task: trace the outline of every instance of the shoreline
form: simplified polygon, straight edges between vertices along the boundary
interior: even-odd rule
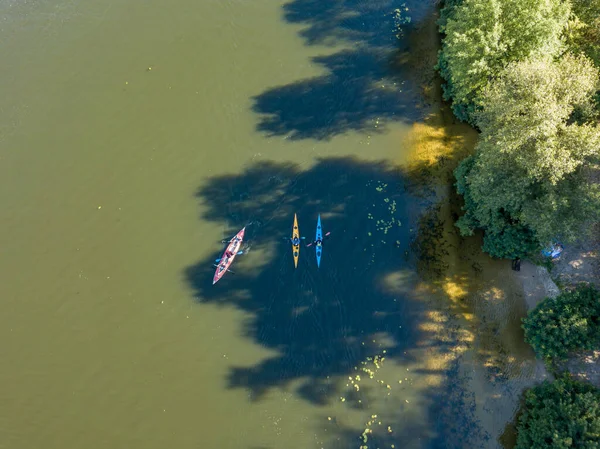
[[[550,272],[546,268],[524,260],[518,273],[510,269],[510,260],[493,259],[481,250],[481,235],[465,238],[460,237],[454,225],[456,216],[460,215],[461,201],[455,192],[453,170],[462,159],[473,152],[479,135],[474,129],[455,118],[448,103],[442,101],[440,77],[433,69],[440,43],[436,21],[439,15],[438,9],[430,20],[413,30],[409,37],[411,53],[399,53],[400,64],[411,66],[410,73],[417,73],[425,101],[418,107],[426,112],[424,121],[414,124],[410,145],[412,150],[408,168],[416,188],[427,194],[435,191],[429,222],[443,229],[441,235],[423,233],[434,241],[426,246],[424,274],[433,278],[423,282],[430,292],[441,297],[462,333],[471,337],[467,341],[456,341],[459,369],[466,379],[464,389],[476,398],[474,416],[481,429],[490,437],[489,447],[511,447],[509,434],[522,400],[523,392],[545,380],[552,380],[553,376],[542,360],[536,358],[530,345],[525,342],[521,319],[547,297],[556,297],[571,278],[595,277],[600,284],[600,264],[596,264],[600,251],[590,252],[591,241],[569,246]],[[600,386],[600,352],[572,357],[566,367],[578,377]],[[600,226],[594,241],[600,241]]]

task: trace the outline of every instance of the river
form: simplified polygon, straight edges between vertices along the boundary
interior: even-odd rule
[[[516,409],[521,390],[543,374],[523,341],[519,321],[525,312],[522,292],[510,279],[510,268],[482,256],[478,239],[459,239],[451,223],[450,167],[473,146],[474,132],[454,122],[440,103],[431,68],[437,48],[434,2],[406,1],[410,20],[397,40],[393,11],[402,5],[394,1],[227,1],[0,0],[0,93],[0,188],[1,216],[0,295],[4,306],[0,318],[0,449],[87,447],[92,448],[265,449],[426,448],[499,447],[498,439]],[[307,243],[313,238],[318,213],[328,233],[320,269],[312,247],[303,247],[295,270],[288,241],[295,212]],[[213,262],[224,251],[221,242],[246,225],[246,251],[218,284],[212,286]]]

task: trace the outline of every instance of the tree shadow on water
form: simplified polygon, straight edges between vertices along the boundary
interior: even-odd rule
[[[410,17],[412,23],[418,23],[432,13],[438,0],[374,0],[370,1],[358,0],[341,0],[333,1],[311,0],[293,0],[283,5],[285,21],[305,26],[299,34],[304,38],[307,45],[338,45],[344,43],[365,46],[372,48],[387,48],[397,44],[397,25],[394,12],[398,9],[402,10],[402,15]]]
[[[388,67],[392,64],[387,53],[366,49],[341,51],[331,56],[321,56],[313,58],[314,62],[327,68],[329,74],[296,82],[269,90],[256,97],[253,109],[262,116],[258,130],[270,136],[288,136],[291,140],[309,138],[325,140],[348,131],[367,131],[374,133],[384,130],[387,122],[398,120],[413,121],[422,115],[414,106],[416,100],[406,92],[412,89],[406,85],[401,74],[394,76],[389,75]]]
[[[385,129],[386,124],[396,121],[411,122],[423,116],[416,106],[419,95],[415,82],[396,61],[398,49],[408,45],[408,40],[396,38],[396,26],[393,14],[394,10],[401,7],[401,3],[393,0],[384,0],[371,2],[348,0],[326,2],[313,0],[295,0],[284,5],[284,17],[289,22],[302,24],[306,26],[300,33],[308,45],[346,46],[335,53],[312,58],[313,63],[322,67],[327,71],[324,75],[296,81],[286,85],[270,89],[255,97],[253,110],[262,117],[256,129],[270,136],[286,136],[291,139],[307,139],[326,140],[348,131],[377,132]],[[415,19],[413,24],[402,26],[408,33],[426,11],[432,11],[433,1],[405,1],[409,8],[408,14]]]
[[[327,382],[327,377],[348,372],[367,355],[379,350],[383,340],[389,357],[400,357],[417,334],[414,317],[418,307],[386,285],[386,275],[408,267],[405,254],[410,236],[411,216],[419,205],[405,190],[399,171],[383,162],[364,162],[351,158],[321,159],[313,168],[303,171],[296,165],[271,162],[252,165],[243,174],[213,178],[197,194],[206,207],[205,219],[233,224],[232,234],[249,222],[245,240],[251,247],[249,253],[235,260],[235,275],[229,274],[216,285],[212,285],[213,255],[187,270],[187,276],[202,301],[236,306],[252,315],[244,334],[262,346],[278,351],[277,355],[252,367],[235,367],[230,374],[228,386],[248,388],[256,401],[270,388],[285,387],[292,381],[303,380],[297,392],[312,402],[322,404],[335,394]],[[298,214],[300,232],[310,241],[314,237],[317,214],[321,214],[324,232],[331,231],[331,238],[325,242],[321,267],[317,269],[314,248],[301,248],[299,267],[294,269],[290,245],[284,239],[290,236],[294,212]]]
[[[237,257],[234,267],[235,274],[228,274],[216,285],[212,286],[213,254],[186,270],[186,277],[196,291],[198,301],[239,308],[249,315],[243,331],[246,338],[276,353],[252,366],[232,366],[228,376],[228,388],[246,388],[252,401],[259,401],[272,389],[284,389],[317,406],[330,405],[346,395],[348,407],[368,409],[370,400],[381,396],[368,385],[361,386],[360,392],[340,391],[340,380],[354,374],[366,359],[385,350],[386,363],[414,364],[412,349],[430,346],[440,354],[449,353],[452,347],[427,331],[426,305],[414,295],[416,262],[411,255],[411,244],[424,201],[413,194],[404,172],[385,162],[371,162],[350,158],[324,158],[307,170],[291,163],[263,162],[253,164],[241,173],[212,178],[199,188],[197,195],[203,206],[203,219],[226,224],[231,235],[248,223],[245,241],[250,247],[248,254]],[[382,444],[427,433],[424,429],[440,417],[439,397],[449,397],[446,391],[455,386],[451,383],[428,391],[423,399],[432,403],[431,418],[409,417],[409,408],[398,414],[395,435],[377,437]],[[310,241],[314,235],[317,214],[321,214],[324,231],[331,231],[331,238],[325,242],[321,267],[317,269],[314,248],[301,247],[298,269],[294,268],[289,241],[294,213],[298,214],[300,233]],[[338,435],[334,447],[354,447],[361,430],[340,426],[328,430]],[[452,431],[464,429],[469,418],[462,418]],[[215,255],[223,248],[215,243]],[[441,441],[430,447],[444,447]]]

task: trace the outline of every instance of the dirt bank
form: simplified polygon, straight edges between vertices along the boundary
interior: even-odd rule
[[[590,238],[583,240],[572,245],[566,245],[564,250],[559,260],[553,264],[551,274],[558,284],[567,288],[571,288],[581,283],[586,283],[595,285],[600,288],[600,224],[596,224],[592,229]]]
[[[556,261],[550,273],[545,267],[537,266],[529,262],[523,261],[520,272],[513,272],[513,278],[520,283],[528,310],[533,309],[539,302],[548,297],[555,297],[561,292],[552,278],[555,277],[564,288],[571,288],[580,283],[591,283],[599,286],[600,280],[598,274],[598,252],[596,240],[565,248],[560,260]],[[586,351],[571,355],[567,361],[559,367],[560,371],[567,370],[579,379],[588,381],[600,388],[600,347],[599,350]]]

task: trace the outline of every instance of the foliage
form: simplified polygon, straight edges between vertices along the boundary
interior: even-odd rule
[[[570,11],[570,3],[559,0],[453,0],[443,9],[440,22],[440,30],[446,34],[440,54],[437,68],[446,82],[444,86],[444,96],[446,100],[452,99],[454,113],[460,119],[475,124],[474,114],[482,106],[480,96],[490,80],[495,76],[510,62],[523,60],[530,57],[551,56],[559,54],[564,46],[561,39],[562,32],[566,25]]]
[[[585,54],[594,62],[596,66],[600,67],[600,0],[571,0],[572,6],[572,12],[566,32],[566,40],[570,48],[577,52],[581,52]]]
[[[519,418],[517,430],[517,443],[514,449],[597,449],[600,445],[600,391],[590,384],[576,381],[566,375],[552,382],[545,381],[527,391],[523,411]]]
[[[539,249],[539,245],[532,231],[515,222],[506,211],[501,209],[492,214],[491,212],[486,223],[483,250],[493,257],[502,258],[514,258],[519,257],[523,258]],[[463,197],[465,204],[463,208],[466,212],[456,223],[462,236],[473,235],[475,229],[482,227],[477,214],[477,204],[471,195],[470,186],[467,180],[476,162],[476,156],[471,156],[463,160],[455,172],[457,191]]]
[[[580,236],[583,223],[600,216],[600,189],[585,182],[585,171],[598,157],[600,149],[600,132],[597,126],[576,123],[571,118],[575,109],[587,105],[598,84],[598,73],[588,59],[567,54],[556,62],[543,58],[509,64],[501,76],[484,89],[481,101],[485,108],[476,115],[481,133],[475,156],[462,162],[455,172],[458,192],[465,198],[465,214],[457,224],[463,235],[470,235],[477,227],[486,231],[484,250],[497,257],[516,257],[535,249],[537,243],[544,244],[557,236],[568,242]]]
[[[438,23],[439,29],[441,33],[445,33],[445,29],[447,22],[449,18],[453,17],[453,14],[456,7],[462,4],[464,0],[445,0],[443,8],[441,8],[440,13],[440,17],[437,23]]]
[[[595,348],[600,342],[600,292],[593,287],[585,286],[569,292],[565,292],[553,299],[547,298],[536,306],[523,321],[523,327],[525,331],[525,337],[540,357],[548,361],[554,358],[560,359],[565,357],[572,350],[581,349],[585,350]]]
[[[583,53],[593,61],[596,67],[600,68],[600,0],[571,0],[572,4],[572,14],[565,34],[567,43],[570,49],[576,53]],[[577,112],[579,116],[578,119],[596,120],[600,121],[600,88],[595,95],[594,107],[583,110]]]

